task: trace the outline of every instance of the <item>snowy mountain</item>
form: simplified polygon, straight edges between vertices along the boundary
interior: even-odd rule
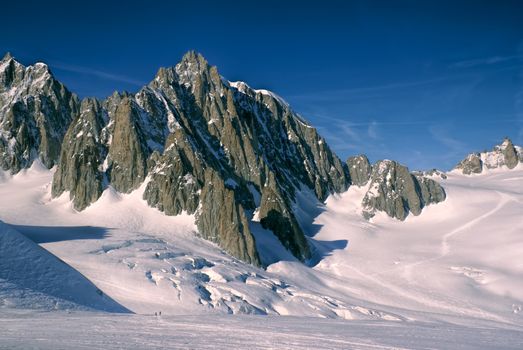
[[[434,335],[450,348],[449,332],[474,348],[520,348],[523,343],[523,271],[522,250],[523,174],[522,149],[507,140],[490,152],[469,155],[454,171],[412,172],[394,160],[381,160],[372,165],[364,154],[341,161],[314,128],[302,119],[281,97],[269,91],[253,89],[243,82],[229,82],[200,55],[189,51],[176,66],[160,69],[152,82],[135,93],[115,93],[104,100],[86,98],[80,101],[54,78],[45,64],[24,67],[7,54],[0,66],[0,311],[0,321],[18,327],[26,309],[75,311],[83,316],[75,319],[63,313],[55,313],[56,325],[70,322],[89,329],[87,318],[108,326],[95,332],[98,347],[113,336],[111,329],[125,338],[145,323],[148,332],[164,340],[164,330],[189,315],[196,318],[176,326],[178,332],[185,327],[217,331],[216,325],[235,323],[222,315],[296,316],[302,319],[267,318],[270,322],[287,329],[282,345],[322,348],[411,348],[423,343],[433,347]],[[377,342],[346,342],[339,332],[329,333],[337,326],[349,335],[358,331]],[[139,314],[138,318],[91,313],[85,317],[84,310]],[[356,328],[348,330],[345,323],[314,320],[305,317],[351,320]],[[330,338],[306,337],[315,327]],[[17,338],[0,330],[0,337],[15,345]],[[165,316],[178,316],[166,321],[148,316],[160,311]],[[112,347],[121,348],[126,341],[116,337]],[[260,347],[262,330],[250,341]],[[257,323],[257,319],[237,318],[246,324]],[[229,342],[244,334],[240,331],[230,335]],[[225,344],[222,336],[208,344]]]
[[[125,195],[145,185],[143,196],[149,205],[169,215],[194,214],[199,234],[219,245],[230,254],[254,265],[262,264],[253,230],[256,224],[273,233],[287,250],[301,261],[314,261],[313,253],[295,212],[297,191],[312,191],[316,200],[323,201],[331,194],[344,192],[352,183],[351,177],[357,167],[364,166],[364,172],[370,169],[370,164],[356,163],[349,167],[336,156],[316,130],[295,113],[282,98],[266,90],[256,90],[241,82],[231,83],[220,76],[216,67],[210,66],[202,56],[189,51],[176,66],[159,70],[154,80],[135,94],[116,93],[102,101],[86,97],[81,103],[54,79],[47,66],[41,63],[25,68],[8,54],[3,60],[0,71],[4,77],[5,95],[14,97],[0,99],[0,121],[4,128],[4,154],[3,169],[15,173],[30,166],[38,157],[48,169],[57,164],[52,183],[52,197],[69,196],[76,210],[84,210],[99,199],[108,187]],[[398,164],[405,174],[400,180],[410,182],[408,202],[400,195],[394,204],[383,205],[398,186],[384,186],[377,201],[366,199],[368,217],[378,210],[403,220],[410,212],[418,216],[424,206],[444,200],[444,190],[436,183],[419,180]],[[19,116],[17,124],[10,120],[16,105],[28,101],[42,101],[53,104],[29,110]],[[25,128],[24,123],[32,123],[30,140],[21,134]],[[373,176],[374,183],[382,183],[386,178]],[[51,139],[48,134],[63,142],[59,144]],[[391,205],[398,208],[394,213],[388,209]],[[355,177],[355,185],[362,181]]]
[[[54,79],[47,65],[39,63],[26,67],[19,63],[8,52],[0,62],[0,168],[15,173],[30,166],[35,159],[39,159],[49,168],[55,165],[59,158],[62,140],[72,118],[78,111],[78,98],[67,90],[64,85]]]

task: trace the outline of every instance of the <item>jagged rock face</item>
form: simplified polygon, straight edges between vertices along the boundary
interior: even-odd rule
[[[249,263],[260,266],[260,259],[255,244],[255,240],[249,228],[249,223],[242,205],[235,197],[234,191],[226,187],[225,183],[218,173],[209,168],[205,173],[205,180],[206,186],[204,186],[201,195],[201,209],[198,213],[196,222],[200,232],[204,238],[216,242],[224,249],[240,259]]]
[[[331,151],[323,138],[319,136],[315,129],[303,121],[300,116],[292,112],[289,106],[277,96],[265,90],[253,90],[243,83],[232,83],[231,86],[237,89],[234,95],[239,105],[237,112],[242,122],[253,125],[255,132],[253,136],[254,143],[252,149],[256,150],[261,147],[265,156],[265,163],[269,169],[275,172],[277,181],[284,185],[290,183],[297,185],[296,180],[313,189],[319,199],[324,200],[330,193],[344,191],[349,185],[349,176],[346,167]],[[285,172],[278,171],[284,163]]]
[[[177,67],[160,70],[156,78],[148,87],[162,102],[171,130],[175,129],[179,135],[177,148],[182,147],[191,160],[185,162],[184,170],[167,173],[163,169],[173,162],[164,156],[159,160],[160,167],[153,171],[145,195],[149,204],[167,212],[177,213],[184,209],[191,212],[194,206],[183,207],[184,200],[171,201],[171,187],[191,193],[195,192],[194,188],[188,188],[178,180],[187,174],[203,185],[203,192],[207,185],[200,169],[210,169],[225,181],[233,179],[236,200],[246,209],[254,209],[253,197],[245,189],[249,187],[260,189],[270,187],[282,198],[277,210],[288,221],[293,223],[291,231],[269,209],[268,196],[263,196],[258,211],[261,223],[272,230],[285,246],[300,258],[307,258],[311,254],[308,245],[290,207],[294,199],[295,190],[302,184],[312,188],[320,199],[324,199],[329,193],[344,191],[348,186],[348,176],[346,168],[332,152],[315,130],[304,122],[280,98],[265,91],[255,91],[243,83],[228,83],[220,77],[215,67],[210,67],[200,54],[188,53]],[[222,210],[230,211],[229,205],[225,202]],[[157,190],[166,184],[168,188]],[[272,173],[273,180],[269,181]]]
[[[114,124],[114,129],[109,150],[107,174],[113,187],[118,191],[126,193],[137,188],[145,179],[147,171],[147,159],[149,155],[149,151],[147,147],[147,139],[140,122],[140,115],[132,100],[128,98],[124,98],[120,103],[115,111]]]
[[[372,167],[368,159],[365,155],[357,155],[359,156],[354,156],[347,159],[347,163],[348,169],[350,176],[351,183],[357,186],[362,186],[366,184],[370,178]]]
[[[430,179],[419,176],[412,175],[407,168],[394,161],[384,160],[376,163],[373,167],[370,186],[363,200],[363,216],[368,219],[374,216],[377,211],[382,211],[391,217],[403,220],[411,213],[414,215],[419,215],[423,207],[432,203],[437,203],[445,199],[445,193],[442,187],[436,182]]]
[[[510,139],[506,138],[501,145],[496,145],[491,152],[474,153],[470,154],[455,167],[455,169],[461,170],[463,174],[481,173],[485,169],[493,169],[505,166],[509,169],[515,168],[519,162],[523,162],[523,158],[520,146],[514,146]]]
[[[146,181],[144,197],[148,204],[174,216],[183,212],[196,215],[198,228],[202,236],[217,243],[229,253],[245,261],[260,264],[255,242],[249,228],[250,216],[256,211],[261,224],[272,231],[288,249],[300,259],[305,260],[311,256],[310,249],[292,210],[296,189],[305,186],[313,190],[321,201],[331,193],[345,191],[350,184],[347,166],[340,161],[314,129],[305,122],[279,97],[267,91],[252,89],[243,83],[230,83],[222,79],[215,67],[211,67],[200,54],[189,52],[176,67],[160,69],[154,80],[135,94],[114,94],[93,108],[91,102],[85,102],[77,121],[72,124],[64,141],[61,161],[53,183],[53,195],[57,196],[64,191],[70,191],[76,209],[81,210],[96,200],[107,185],[111,185],[120,192],[130,192]],[[86,139],[87,126],[96,130],[97,137]],[[87,109],[99,111],[93,115],[87,113]],[[257,203],[254,195],[262,197]],[[75,138],[83,130],[83,135]]]
[[[30,166],[35,159],[39,158],[46,167],[50,168],[57,163],[60,155],[61,144],[66,131],[72,119],[78,112],[79,104],[77,97],[68,91],[62,84],[55,80],[48,67],[42,63],[37,63],[32,66],[24,67],[8,54],[0,62],[0,168],[15,173]]]
[[[478,153],[473,153],[471,154],[470,154],[456,166],[456,169],[461,169],[463,173],[464,174],[469,175],[473,173],[481,173],[483,169],[482,161],[481,159],[481,155]]]
[[[438,203],[444,201],[446,198],[446,194],[442,186],[437,182],[431,179],[427,178],[423,176],[416,175],[415,178],[418,183],[419,188],[421,193],[421,201],[424,206],[434,203]],[[444,173],[442,178],[446,178],[446,174],[445,176]]]
[[[53,179],[52,193],[55,197],[61,195],[64,191],[68,191],[76,209],[81,211],[99,198],[103,190],[104,176],[102,170],[102,163],[108,152],[101,142],[103,129],[107,118],[99,102],[93,99],[86,99],[82,101],[79,115],[71,124],[65,135],[59,164]]]
[[[152,206],[156,207],[168,215],[175,215],[180,214],[184,210],[191,214],[196,212],[199,204],[199,193],[205,182],[205,174],[204,165],[201,161],[203,157],[199,153],[195,152],[181,130],[178,130],[169,136],[166,149],[161,157],[157,152],[151,172],[151,180],[148,184],[144,193],[144,198]]]
[[[519,161],[519,157],[515,147],[509,139],[505,139],[501,146],[498,147],[503,155],[504,160],[504,164],[510,169],[512,169],[516,167]],[[488,162],[487,165],[488,167]]]
[[[290,210],[288,204],[279,192],[275,181],[269,181],[269,184],[264,187],[262,192],[261,203],[258,213],[262,227],[273,231],[285,247],[301,260],[305,261],[310,259],[312,255],[310,249],[299,225],[296,219]]]

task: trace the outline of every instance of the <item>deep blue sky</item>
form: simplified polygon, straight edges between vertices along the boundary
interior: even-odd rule
[[[291,103],[295,110],[317,127],[341,158],[364,152],[373,161],[385,158],[398,160],[412,168],[450,168],[468,152],[490,148],[507,136],[523,146],[523,1],[517,1],[274,1],[201,1],[135,1],[109,2],[86,1],[67,4],[23,1],[3,3],[0,16],[2,27],[0,51],[9,51],[24,64],[42,61],[48,63],[57,77],[80,96],[106,96],[115,90],[135,91],[153,78],[159,66],[174,66],[186,50],[199,50],[228,80],[243,80],[253,87],[273,90]]]

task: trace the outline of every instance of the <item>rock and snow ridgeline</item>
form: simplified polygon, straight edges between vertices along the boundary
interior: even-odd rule
[[[229,82],[219,75],[216,67],[210,66],[202,56],[189,51],[175,67],[160,69],[153,81],[134,94],[116,92],[103,101],[87,97],[81,101],[55,78],[43,62],[25,68],[8,53],[0,63],[0,167],[12,174],[30,166],[35,159],[40,159],[47,168],[58,166],[51,185],[54,198],[68,192],[76,210],[83,210],[96,201],[109,186],[120,193],[128,193],[145,184],[143,196],[147,203],[169,215],[184,213],[195,214],[199,232],[203,237],[216,243],[232,255],[255,265],[261,264],[252,229],[253,212],[262,227],[272,232],[294,256],[303,261],[311,258],[311,249],[295,214],[296,194],[303,186],[312,191],[317,200],[324,201],[329,195],[346,191],[352,185],[369,187],[363,201],[362,215],[371,219],[378,211],[403,221],[409,214],[419,215],[425,206],[445,200],[445,190],[429,174],[411,173],[403,166],[394,161],[384,160],[371,165],[365,156],[350,157],[345,164],[330,149],[323,138],[280,97],[270,91],[253,89],[243,82]],[[457,167],[465,173],[478,172],[485,167],[489,168],[503,165],[512,168],[522,157],[522,151],[507,141],[492,152],[471,155]]]
[[[489,169],[495,169],[505,167],[509,169],[514,169],[519,163],[523,163],[523,148],[519,146],[515,146],[510,139],[505,138],[502,144],[495,146],[492,151],[488,151],[471,153],[456,166],[455,169],[467,175],[481,173]]]

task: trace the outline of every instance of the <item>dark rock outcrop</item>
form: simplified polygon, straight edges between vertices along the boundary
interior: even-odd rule
[[[106,122],[104,114],[99,102],[94,99],[86,99],[82,101],[79,115],[71,124],[64,138],[60,160],[53,178],[52,195],[56,197],[60,195],[65,191],[69,191],[71,200],[77,210],[82,210],[100,197],[104,186],[103,162],[106,157],[107,150],[101,142],[103,129]]]
[[[372,171],[372,167],[368,159],[365,155],[359,155],[348,158],[347,162],[348,170],[350,175],[351,183],[357,186],[362,186],[368,183]]]
[[[462,170],[463,174],[469,175],[473,173],[481,173],[483,169],[483,163],[481,159],[481,154],[477,153],[473,153],[471,154],[470,154],[456,166],[456,169],[458,169]]]
[[[464,174],[469,175],[475,173],[481,173],[486,169],[493,169],[505,166],[509,169],[513,169],[521,162],[523,162],[523,153],[520,147],[514,146],[511,140],[506,137],[502,143],[502,144],[495,146],[492,151],[479,153],[471,153],[454,168],[459,170]]]
[[[205,174],[205,184],[201,194],[201,210],[198,212],[196,221],[200,232],[204,238],[217,243],[228,252],[242,260],[255,265],[260,265],[260,259],[255,244],[255,240],[249,228],[249,222],[242,204],[236,200],[234,191],[226,187],[225,183],[218,172],[208,169]]]
[[[107,162],[108,166],[107,172],[110,183],[117,191],[125,193],[129,192],[137,188],[145,179],[147,172],[147,161],[148,155],[147,140],[139,120],[140,116],[139,112],[133,101],[128,98],[124,98],[117,107],[114,117],[114,129],[109,149]]]
[[[363,200],[363,216],[368,219],[374,216],[377,211],[382,211],[391,217],[403,220],[411,213],[414,215],[419,215],[424,207],[432,203],[437,203],[445,200],[445,193],[442,187],[436,181],[420,176],[412,175],[407,168],[394,161],[384,160],[376,163],[373,167],[370,182],[370,187]]]

